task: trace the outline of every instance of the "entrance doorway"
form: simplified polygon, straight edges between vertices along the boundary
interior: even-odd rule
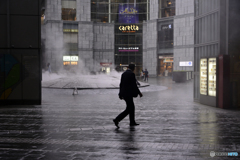
[[[172,76],[173,68],[173,57],[171,56],[159,56],[158,63],[158,76]]]

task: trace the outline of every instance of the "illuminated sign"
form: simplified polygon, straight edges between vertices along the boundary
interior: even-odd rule
[[[63,56],[63,61],[70,61],[71,59],[71,57],[69,56]]]
[[[172,29],[172,24],[168,24],[170,25],[163,25],[161,26],[162,30],[168,29]]]
[[[139,47],[118,47],[119,52],[138,52],[139,51]]]
[[[78,61],[78,56],[71,56],[71,61]]]
[[[63,61],[71,61],[75,62],[78,61],[78,56],[63,56]]]
[[[159,59],[164,59],[168,58],[173,59],[173,57],[161,56],[159,56]]]
[[[167,63],[173,63],[173,59],[169,58],[164,58],[166,59],[162,62]]]
[[[179,64],[179,66],[192,66],[192,64],[193,66],[192,61],[180,61]]]
[[[123,32],[135,32],[139,30],[139,27],[136,25],[129,25],[125,26],[119,26],[119,30]]]

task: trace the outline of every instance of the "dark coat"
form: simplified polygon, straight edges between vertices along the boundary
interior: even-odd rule
[[[123,73],[121,77],[120,88],[119,97],[137,97],[140,92],[137,86],[136,81],[135,75],[132,71],[128,69],[129,70],[127,70]]]
[[[147,76],[148,78],[148,71],[144,71],[146,77]]]

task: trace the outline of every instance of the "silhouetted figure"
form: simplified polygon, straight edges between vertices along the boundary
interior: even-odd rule
[[[148,73],[147,69],[145,69],[144,73],[145,79],[143,80],[148,82]]]
[[[47,64],[48,72],[51,73],[51,67],[50,63]]]
[[[135,65],[133,64],[129,64],[128,69],[123,73],[121,77],[120,88],[119,97],[121,100],[124,99],[127,105],[125,110],[116,117],[116,118],[112,120],[119,129],[118,123],[123,119],[129,114],[130,126],[133,126],[140,125],[135,122],[135,108],[134,104],[133,97],[137,97],[139,94],[141,98],[142,96],[142,94],[138,88],[136,82],[135,74],[133,72],[135,68]]]

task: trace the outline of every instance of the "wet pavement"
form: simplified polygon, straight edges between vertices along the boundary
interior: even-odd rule
[[[221,152],[236,152],[240,153],[240,111],[232,110],[224,110],[203,105],[193,102],[193,81],[177,84],[172,82],[170,78],[163,77],[159,78],[149,78],[150,87],[141,88],[144,97],[135,99],[136,113],[136,120],[141,126],[129,127],[129,121],[127,116],[120,124],[120,129],[116,129],[112,121],[125,107],[125,102],[117,98],[118,89],[79,90],[79,95],[72,95],[72,89],[54,89],[42,88],[43,104],[40,106],[5,106],[0,108],[0,159],[19,159],[23,160],[27,159],[32,160],[36,159],[63,160],[93,160],[97,159],[102,160],[123,160],[127,159],[146,160],[156,160],[161,159],[166,160],[223,159],[240,159],[239,157],[210,157],[210,151]]]
[[[106,89],[114,89],[119,88],[119,84],[121,76],[121,74],[119,73],[114,73],[111,75],[102,74],[98,75],[69,75],[45,74],[43,76],[42,86],[43,88],[60,89]],[[144,82],[141,82],[140,80],[140,88],[143,87],[149,86],[149,84]]]

